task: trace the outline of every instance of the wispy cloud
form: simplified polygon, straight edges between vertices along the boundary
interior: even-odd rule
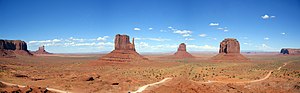
[[[154,28],[148,28],[148,30],[152,30]]]
[[[196,40],[193,38],[185,38],[185,40],[191,41],[192,40]]]
[[[228,32],[229,31],[227,27],[218,27],[217,30],[222,30],[220,31]]]
[[[271,16],[266,14],[260,17],[263,19],[269,19],[277,17],[275,16]]]
[[[206,37],[208,35],[204,34],[199,34],[200,37]]]
[[[269,40],[269,38],[267,37],[265,37],[264,40]]]
[[[219,23],[210,23],[209,26],[219,26]]]
[[[109,46],[113,46],[113,43],[109,42],[105,42],[109,36],[105,36],[101,37],[89,39],[83,38],[76,38],[72,37],[65,39],[60,39],[44,40],[37,40],[29,41],[29,46],[42,46],[40,45],[49,46],[61,46],[65,47],[72,46],[102,46],[100,45]]]
[[[133,28],[133,30],[138,31],[142,29],[139,28]]]
[[[108,36],[104,36],[102,37],[98,37],[96,40],[104,41],[108,40],[106,39],[110,37]]]
[[[174,30],[173,33],[183,35],[181,36],[186,37],[191,36],[192,32],[193,31],[187,30]]]
[[[283,32],[280,34],[285,35],[287,34]]]

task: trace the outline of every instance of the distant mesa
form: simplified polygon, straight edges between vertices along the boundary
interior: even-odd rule
[[[51,53],[50,53],[45,50],[45,46],[40,46],[37,51],[31,52],[34,54],[53,54]]]
[[[181,58],[179,59],[186,58],[194,58],[194,56],[193,56],[189,53],[186,51],[186,44],[185,43],[181,43],[178,48],[177,52],[173,55],[175,58]]]
[[[32,56],[32,54],[27,50],[27,46],[26,42],[19,40],[2,40],[1,38],[0,43],[0,57],[16,57],[16,55],[27,55]]]
[[[300,49],[286,48],[282,48],[280,52],[282,54],[296,55],[299,55],[300,53]]]
[[[99,59],[99,60],[107,62],[132,62],[139,61],[148,60],[148,59],[142,56],[138,53],[136,51],[134,41],[134,37],[131,44],[129,40],[129,36],[127,35],[123,35],[117,34],[115,37],[115,49],[111,52],[109,54],[105,55]]]
[[[212,58],[212,59],[217,60],[247,60],[249,59],[244,56],[240,54],[240,46],[238,41],[236,40],[238,39],[231,38],[227,38],[223,40],[220,44],[219,54],[213,57]]]

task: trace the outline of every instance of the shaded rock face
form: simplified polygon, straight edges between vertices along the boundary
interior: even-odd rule
[[[110,53],[100,58],[99,60],[106,62],[127,62],[140,61],[147,60],[149,59],[145,58],[138,53],[136,52],[134,42],[134,38],[130,44],[129,37],[128,35],[123,35],[117,34],[115,37],[115,49]]]
[[[24,55],[33,55],[27,50],[27,46],[26,42],[19,40],[0,40],[0,57],[15,57],[15,54]]]
[[[224,40],[220,43],[220,46],[219,53],[240,53],[240,47],[239,43],[236,39],[232,38],[228,38]]]
[[[9,50],[22,50],[29,51],[27,49],[27,45],[24,41],[18,40],[0,40],[0,49]]]
[[[176,58],[194,58],[194,56],[193,56],[189,53],[186,51],[186,45],[183,43],[181,43],[178,48],[177,51],[173,56]]]
[[[284,49],[281,49],[280,53],[283,54],[288,54],[295,55],[299,55],[300,53],[300,49],[286,48],[282,48]]]
[[[217,60],[249,60],[246,57],[240,54],[240,47],[239,43],[236,39],[232,38],[228,38],[224,39],[221,43],[220,41],[220,45],[219,54],[213,57],[212,58],[212,59]]]
[[[177,51],[186,51],[186,47],[185,43],[181,43],[179,46]]]
[[[52,54],[46,51],[44,46],[42,46],[40,47],[39,48],[37,51],[33,52],[35,54]]]

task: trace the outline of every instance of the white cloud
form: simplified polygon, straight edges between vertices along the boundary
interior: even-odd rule
[[[242,44],[248,45],[248,43],[244,43]]]
[[[138,31],[142,29],[139,28],[133,28],[133,30]]]
[[[287,34],[283,32],[284,33],[280,33],[283,35]]]
[[[191,36],[192,32],[193,31],[185,30],[174,30],[173,33],[183,35],[181,36],[186,37]]]
[[[190,34],[184,34],[181,36],[186,37],[190,37],[192,35]]]
[[[260,17],[263,19],[267,19],[274,18],[277,16],[270,16],[266,14]]]
[[[29,41],[29,43],[54,43],[62,41],[59,39],[54,39],[52,40],[47,40],[33,41]]]
[[[171,29],[174,28],[170,26],[167,28]]]
[[[148,28],[148,30],[152,30],[154,28]]]
[[[190,40],[188,41],[195,40],[194,38],[193,38],[185,38],[185,40]]]
[[[218,27],[220,28],[216,28],[219,30],[224,30],[224,28]]]
[[[168,41],[172,39],[160,38],[135,38],[135,40],[146,40],[159,41]]]
[[[204,34],[199,34],[200,37],[206,37],[208,35]]]
[[[265,37],[264,40],[269,40],[269,38],[267,37]]]
[[[104,37],[99,37],[95,40],[104,41],[108,40],[106,39],[110,37],[108,36],[102,36]]]
[[[225,29],[224,32],[228,32],[230,30]]]
[[[209,26],[219,26],[219,23],[210,23]]]

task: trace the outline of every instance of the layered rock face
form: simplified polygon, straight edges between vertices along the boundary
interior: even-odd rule
[[[0,40],[0,57],[15,57],[15,54],[24,55],[33,55],[27,50],[27,46],[26,42],[19,40]]]
[[[280,53],[283,54],[297,55],[299,55],[300,53],[300,49],[286,48],[282,48],[284,49],[281,49]]]
[[[100,58],[99,60],[107,62],[132,62],[139,61],[148,60],[148,59],[142,56],[138,53],[136,52],[134,42],[134,38],[130,44],[129,37],[128,35],[123,35],[117,34],[115,37],[115,49],[110,53]]]
[[[219,54],[213,57],[212,59],[217,60],[248,60],[247,58],[240,54],[240,47],[239,43],[236,39],[232,38],[227,38],[223,40],[220,44]]]
[[[189,53],[186,51],[186,45],[183,43],[181,43],[178,48],[177,52],[173,55],[175,58],[194,58],[194,56],[193,56]]]
[[[42,46],[40,47],[39,48],[37,51],[33,52],[35,54],[52,54],[46,51],[44,46]]]

